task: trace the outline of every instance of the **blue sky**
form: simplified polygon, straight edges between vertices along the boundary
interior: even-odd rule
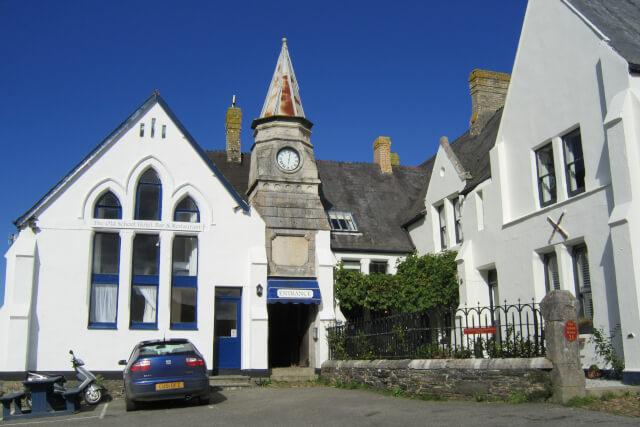
[[[193,136],[206,149],[224,148],[224,115],[234,93],[244,114],[243,150],[248,150],[252,142],[249,122],[259,114],[278,55],[282,37],[286,35],[306,115],[315,124],[312,139],[318,159],[371,162],[373,141],[378,134],[392,136],[392,150],[399,153],[402,164],[416,165],[434,153],[441,134],[453,139],[466,130],[471,112],[467,76],[474,67],[511,72],[526,4],[525,0],[454,1],[318,1],[244,1],[222,2],[200,1],[50,1],[0,0],[0,157],[4,161],[0,173],[0,247],[4,253],[8,247],[6,237],[15,231],[12,221],[23,213],[157,88]],[[4,258],[0,263],[0,296],[4,285]]]

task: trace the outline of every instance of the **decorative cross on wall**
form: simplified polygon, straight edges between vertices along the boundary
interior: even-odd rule
[[[565,212],[562,212],[557,221],[554,221],[551,217],[547,216],[547,221],[552,225],[553,229],[552,233],[549,239],[549,243],[551,243],[556,232],[562,236],[565,240],[568,238],[568,234],[560,225],[560,224],[562,220],[565,215]]]

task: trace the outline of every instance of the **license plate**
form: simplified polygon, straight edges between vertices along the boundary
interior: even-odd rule
[[[179,389],[184,388],[184,383],[182,382],[172,382],[168,383],[160,383],[155,385],[155,390],[157,391],[162,390]]]

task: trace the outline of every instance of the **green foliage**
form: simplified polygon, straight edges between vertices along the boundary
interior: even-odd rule
[[[571,399],[565,404],[566,406],[577,407],[581,407],[590,405],[594,403],[598,400],[597,398],[593,396],[588,395],[586,396],[578,396]]]
[[[602,329],[594,328],[590,341],[594,343],[596,352],[606,363],[610,365],[616,378],[621,378],[625,367],[624,360],[618,356],[612,342],[613,336],[611,335],[607,336]]]
[[[328,344],[331,351],[331,355],[333,359],[342,360],[347,359],[348,355],[346,349],[346,337],[344,333],[333,328],[328,328]]]
[[[537,354],[537,348],[535,342],[530,338],[524,339],[519,333],[515,331],[515,327],[506,328],[506,336],[502,337],[501,343],[494,338],[491,338],[487,340],[483,340],[482,346],[486,349],[487,353],[490,358],[527,358]]]
[[[510,393],[507,399],[508,402],[514,404],[518,404],[525,403],[529,401],[530,401],[529,397],[526,393],[519,391],[515,392]]]
[[[272,380],[269,378],[261,378],[257,381],[257,385],[261,387],[268,387],[272,385]]]
[[[97,374],[95,380],[96,387],[97,386],[101,388],[105,388],[105,378],[101,374]]]
[[[456,349],[446,348],[436,343],[432,343],[430,344],[425,344],[421,346],[417,349],[417,356],[421,358],[428,359],[443,359],[447,358],[466,359],[471,358],[472,354],[471,350],[462,348]]]
[[[375,274],[365,275],[358,271],[346,270],[340,265],[335,274],[336,283],[335,288],[335,294],[340,303],[341,307],[347,310],[362,308],[378,312],[394,312],[411,313],[458,306],[459,298],[457,280],[457,270],[454,252],[445,252],[440,254],[430,254],[422,256],[411,255],[397,265],[397,275]]]
[[[405,397],[407,393],[406,392],[406,391],[399,387],[395,387],[392,391],[392,395],[395,397]]]

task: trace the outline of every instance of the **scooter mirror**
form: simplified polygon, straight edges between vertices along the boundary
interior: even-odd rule
[[[125,366],[127,363],[127,361],[125,360],[119,360],[118,362],[118,366],[119,365]]]

